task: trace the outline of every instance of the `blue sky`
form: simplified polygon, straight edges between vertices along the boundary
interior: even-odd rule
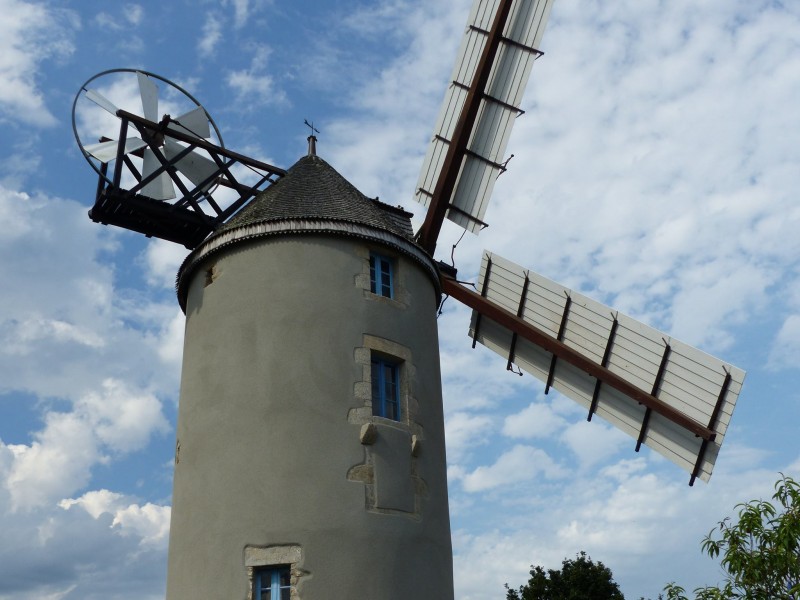
[[[652,597],[670,580],[690,588],[720,579],[719,565],[700,556],[699,541],[738,501],[768,496],[779,471],[800,477],[798,366],[800,362],[800,43],[800,8],[792,3],[734,0],[585,2],[556,0],[523,106],[508,149],[515,157],[499,180],[480,237],[467,234],[454,253],[461,277],[474,277],[484,247],[746,369],[747,379],[711,481],[688,488],[685,473],[597,420],[586,424],[584,411],[527,376],[509,375],[502,360],[483,348],[469,349],[468,311],[450,299],[439,321],[447,432],[456,597],[465,600],[503,597],[503,583],[523,584],[530,563],[553,567],[582,550],[611,567],[627,598]],[[73,141],[69,110],[80,85],[95,73],[118,66],[144,69],[176,81],[199,99],[220,126],[227,147],[286,168],[305,152],[306,118],[321,130],[318,153],[365,193],[424,215],[412,192],[469,11],[469,0],[345,1],[217,0],[130,3],[0,0],[0,252],[0,599],[163,599],[183,321],[172,287],[184,248],[94,224],[86,216],[97,180]],[[462,231],[446,223],[437,256],[445,259]]]

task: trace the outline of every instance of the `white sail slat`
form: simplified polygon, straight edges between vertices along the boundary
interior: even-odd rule
[[[743,371],[578,293],[495,255],[484,255],[477,288],[485,291],[486,298],[516,315],[520,301],[524,301],[523,320],[555,339],[562,322],[568,296],[571,300],[564,324],[563,344],[600,365],[611,336],[608,370],[647,393],[653,392],[661,402],[704,427],[711,427],[716,433],[715,440],[704,443],[703,439],[655,411],[649,411],[636,400],[604,383],[597,386],[597,379],[563,359],[555,360],[552,387],[589,410],[596,390],[598,390],[595,414],[636,439],[642,434],[642,443],[692,474],[702,453],[698,477],[706,482],[710,477],[745,377]],[[553,361],[552,354],[528,340],[518,339],[514,342],[511,330],[473,311],[470,335],[506,359],[513,353],[513,361],[518,367],[543,381],[547,381]],[[668,355],[659,382],[658,377],[664,355]],[[527,277],[528,283],[523,300],[522,295]]]
[[[512,4],[497,54],[491,68],[475,122],[470,124],[468,151],[457,167],[459,173],[449,201],[448,219],[474,233],[481,229],[496,178],[502,172],[506,149],[534,61],[539,55],[538,48],[553,0],[518,0]],[[468,89],[472,84],[482,52],[498,6],[498,0],[475,0],[451,79],[452,83],[445,94],[431,142],[418,179],[415,195],[417,200],[427,207],[442,173],[445,157],[457,123],[465,104]]]

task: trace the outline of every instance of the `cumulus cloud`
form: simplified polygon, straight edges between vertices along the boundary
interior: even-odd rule
[[[118,251],[113,231],[91,223],[86,217],[85,206],[58,198],[28,195],[0,185],[0,214],[8,225],[0,233],[0,249],[7,258],[0,268],[5,285],[0,288],[0,393],[12,390],[22,390],[46,397],[78,399],[90,389],[101,389],[103,380],[109,378],[132,382],[132,387],[144,389],[155,380],[178,382],[173,355],[166,364],[157,359],[167,330],[181,334],[173,323],[177,310],[174,295],[170,292],[160,301],[128,293],[122,288],[115,288],[115,275],[107,260],[102,260],[99,255]],[[143,260],[128,263],[126,269],[147,263]]]
[[[43,429],[35,433],[31,445],[17,444],[7,446],[13,455],[5,483],[10,495],[12,509],[16,511],[21,509],[30,510],[50,504],[81,489],[89,482],[92,467],[99,463],[110,461],[108,454],[122,454],[141,449],[153,435],[167,432],[169,427],[162,411],[161,403],[154,395],[130,389],[122,382],[110,379],[103,382],[101,390],[89,392],[77,400],[71,412],[48,412],[45,416]]]
[[[85,510],[93,519],[99,519],[102,515],[107,514],[113,517],[110,527],[117,530],[122,536],[131,536],[139,539],[139,543],[143,545],[154,546],[163,548],[168,538],[170,515],[171,511],[170,507],[147,503],[140,505],[124,495],[102,489],[88,492],[77,498],[64,499],[57,504],[61,509],[68,510],[75,505]]]
[[[85,486],[89,480],[91,466],[101,459],[98,453],[97,441],[91,429],[91,422],[75,413],[50,413],[45,418],[45,428],[35,434],[33,442],[29,445],[18,444],[8,446],[14,457],[5,484],[10,493],[12,510],[31,509],[50,503]]]
[[[566,427],[561,435],[562,440],[574,454],[582,468],[589,468],[599,463],[610,460],[621,448],[626,446],[631,447],[632,441],[625,433],[604,424],[583,420]]]
[[[269,105],[281,105],[288,103],[288,98],[283,90],[276,85],[273,76],[267,72],[268,61],[271,51],[266,45],[256,45],[253,49],[253,56],[249,68],[231,71],[226,78],[227,85],[232,89],[243,106],[251,107]]]
[[[177,244],[154,238],[147,246],[144,253],[147,282],[153,286],[166,288],[172,290],[175,285],[175,278],[179,268],[188,253],[187,249]]]
[[[492,419],[486,415],[475,415],[463,412],[454,412],[449,415],[446,422],[447,455],[449,460],[458,462],[468,453],[487,443],[492,431]]]
[[[531,404],[521,412],[505,417],[502,431],[504,435],[515,438],[525,438],[550,437],[555,435],[565,427],[567,421],[553,409],[550,405],[536,402]]]
[[[71,11],[55,9],[44,4],[37,4],[15,0],[1,0],[0,6],[3,16],[0,26],[0,111],[9,118],[36,126],[53,126],[57,121],[45,104],[43,93],[37,82],[41,62],[51,59],[63,60],[74,52],[73,33],[80,26],[77,18]]]
[[[137,390],[133,390],[119,380],[107,379],[102,382],[101,390],[90,392],[80,398],[76,404],[76,412],[90,423],[93,431],[100,442],[114,452],[124,453],[141,449],[147,442],[152,434],[168,432],[169,427],[162,411],[161,403],[155,395]]]
[[[62,600],[97,600],[113,596],[123,589],[133,597],[148,600],[162,599],[170,508],[102,489],[88,492],[76,498],[68,498],[58,503],[22,513],[9,513],[9,497],[6,489],[0,486],[0,528],[3,532],[3,543],[0,547],[0,599],[31,600],[35,598],[58,598]],[[6,475],[3,458],[5,449],[0,443],[0,480]]]
[[[475,492],[484,491],[502,486],[506,486],[525,481],[530,481],[541,475],[548,479],[556,479],[566,476],[567,472],[560,466],[546,453],[540,449],[523,445],[517,445],[500,456],[495,463],[489,466],[480,466],[470,473],[465,474],[462,479],[463,489],[468,492]]]

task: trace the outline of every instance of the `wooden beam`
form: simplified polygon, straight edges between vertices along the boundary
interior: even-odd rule
[[[451,199],[461,165],[467,150],[467,146],[488,81],[492,66],[501,42],[503,38],[502,34],[510,12],[512,0],[501,0],[479,62],[471,85],[448,148],[443,165],[436,183],[424,222],[417,235],[418,243],[433,256],[438,237]]]

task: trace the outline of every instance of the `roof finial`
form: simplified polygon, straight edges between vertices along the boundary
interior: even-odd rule
[[[316,156],[316,143],[317,139],[314,133],[321,133],[313,126],[313,120],[310,124],[309,121],[304,119],[304,124],[310,128],[310,134],[307,139],[308,141],[308,156]]]

